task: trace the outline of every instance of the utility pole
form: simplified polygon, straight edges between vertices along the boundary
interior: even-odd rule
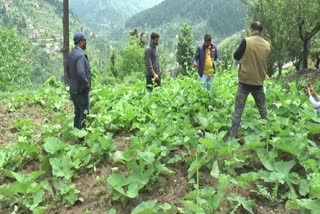
[[[68,76],[67,73],[67,67],[69,52],[69,13],[69,0],[63,0],[63,50],[63,54],[64,76],[64,83],[67,85],[69,85],[70,81]]]

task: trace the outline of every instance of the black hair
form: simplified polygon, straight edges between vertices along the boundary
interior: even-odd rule
[[[252,23],[250,27],[251,29],[255,31],[259,31],[261,33],[263,30],[263,25],[258,21],[256,21]]]
[[[152,39],[160,38],[160,35],[158,33],[154,32],[151,34],[151,39],[154,40]]]
[[[212,40],[212,36],[209,34],[205,34],[204,39],[204,41],[211,41]]]

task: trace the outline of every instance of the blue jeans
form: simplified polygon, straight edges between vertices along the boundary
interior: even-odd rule
[[[200,79],[201,81],[201,87],[208,90],[209,91],[213,90],[212,89],[212,83],[214,82],[214,78],[215,77],[211,76],[212,77],[206,76],[204,73]]]

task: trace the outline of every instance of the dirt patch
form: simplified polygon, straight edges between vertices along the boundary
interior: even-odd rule
[[[154,181],[149,183],[143,190],[139,192],[139,197],[135,199],[131,200],[124,198],[123,200],[115,201],[113,205],[117,208],[117,213],[131,213],[134,208],[139,204],[145,201],[153,200],[157,199],[159,204],[168,203],[179,207],[183,207],[180,201],[183,196],[192,191],[191,185],[189,183],[188,185],[187,174],[188,169],[186,165],[181,163],[168,166],[166,166],[176,173],[172,174],[161,175],[154,180]]]
[[[313,84],[320,80],[320,70],[318,69],[304,69],[290,74],[286,76],[281,77],[280,80],[291,81],[304,81],[309,82]]]
[[[120,151],[125,151],[132,143],[131,139],[130,138],[131,135],[129,134],[121,134],[123,135],[118,135],[113,138],[113,140],[115,144]]]
[[[53,117],[60,112],[56,112],[49,110],[43,109],[43,107],[36,105],[30,105],[26,103],[22,108],[17,109],[14,111],[10,111],[8,107],[8,103],[3,99],[0,103],[0,148],[4,146],[10,145],[16,143],[18,139],[19,135],[19,128],[15,126],[14,120],[31,120],[32,122],[30,126],[34,132],[31,135],[32,139],[41,134],[43,124],[45,124],[53,120]],[[70,113],[73,111],[68,104],[65,108],[65,111]]]
[[[266,204],[261,204],[257,203],[256,207],[256,211],[255,209],[254,213],[259,214],[267,214],[265,213],[272,214],[298,214],[301,212],[295,211],[290,211],[286,210],[285,205],[283,204],[276,203],[270,204],[264,205]]]
[[[76,178],[74,182],[77,188],[80,192],[78,196],[79,199],[74,206],[60,206],[58,205],[50,209],[47,213],[50,214],[58,214],[62,213],[67,214],[78,214],[83,213],[87,211],[92,214],[96,214],[105,213],[112,208],[111,201],[112,203],[112,192],[107,186],[104,179],[107,175],[111,174],[111,163],[107,162],[99,164],[95,172],[92,173],[84,172]]]

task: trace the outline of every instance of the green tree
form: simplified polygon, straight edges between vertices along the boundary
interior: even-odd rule
[[[29,64],[27,53],[29,47],[27,43],[18,37],[18,36],[14,30],[11,30],[0,28],[0,87],[0,91],[9,91],[20,88],[24,88],[28,85],[30,85],[31,70]]]
[[[182,68],[182,74],[186,75],[191,69],[192,63],[192,59],[194,54],[192,44],[193,39],[192,28],[189,24],[186,23],[181,27],[178,42],[177,55],[176,55],[178,63]]]
[[[273,74],[277,67],[280,76],[281,75],[282,69],[283,64],[287,61],[289,61],[289,50],[286,50],[287,45],[288,41],[292,42],[289,36],[289,31],[290,29],[286,27],[286,23],[282,20],[283,12],[283,8],[286,1],[280,0],[262,0],[254,1],[250,0],[248,1],[244,1],[248,7],[248,11],[250,22],[253,20],[257,20],[261,22],[264,26],[264,37],[271,42],[272,48],[271,56],[270,57],[269,75],[273,75]],[[290,53],[294,53],[293,49]]]
[[[226,70],[233,68],[235,64],[235,62],[233,58],[233,54],[236,49],[239,45],[243,37],[242,33],[240,33],[236,34],[232,35],[234,36],[228,37],[219,43],[219,58],[224,62],[222,67],[225,71]]]
[[[120,66],[119,76],[123,77],[129,75],[134,72],[143,72],[145,68],[144,67],[144,48],[141,47],[139,43],[139,39],[134,36],[130,36],[128,42],[124,48],[122,52],[122,57],[121,61]]]
[[[299,2],[296,0],[288,0],[288,6],[290,13],[288,17],[292,15],[293,19],[289,19],[291,26],[295,26],[298,30],[298,34],[303,44],[302,61],[303,59],[303,68],[308,68],[308,59],[310,51],[310,47],[312,42],[314,38],[320,31],[320,4],[319,0],[299,0]]]
[[[271,71],[273,71],[276,66],[281,74],[282,65],[288,60],[291,59],[299,71],[302,62],[304,68],[308,68],[308,58],[310,50],[310,47],[315,37],[320,31],[320,5],[318,0],[241,0],[247,5],[249,18],[251,20],[258,20],[262,22],[265,27],[265,31],[264,33],[268,40],[270,40],[272,44],[271,63]]]

